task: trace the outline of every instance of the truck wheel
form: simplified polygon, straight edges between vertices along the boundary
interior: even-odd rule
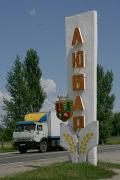
[[[40,143],[39,150],[40,152],[45,153],[46,152],[48,148],[48,144],[46,140],[42,140]]]
[[[18,148],[20,153],[26,153],[27,152],[27,148],[25,147],[20,147]]]

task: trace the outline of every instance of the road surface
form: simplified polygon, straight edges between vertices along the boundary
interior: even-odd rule
[[[9,175],[14,173],[21,172],[28,170],[31,170],[39,166],[43,166],[49,164],[57,162],[61,162],[69,160],[68,159],[68,152],[66,151],[52,152],[42,153],[38,153],[38,151],[33,151],[25,154],[21,154],[17,152],[11,153],[0,153],[0,176],[2,176]],[[103,161],[116,163],[120,164],[120,145],[109,146],[105,145],[106,146],[99,146],[98,149],[98,160]]]
[[[99,146],[98,149],[98,160],[112,163],[116,163],[120,164],[120,145],[106,145],[102,146]]]
[[[28,162],[35,160],[43,160],[60,157],[68,156],[68,152],[67,151],[51,152],[44,153],[40,153],[37,151],[32,152],[34,151],[23,154],[18,153],[20,152],[14,153],[4,153],[2,154],[1,152],[0,157],[0,165],[10,164],[13,163]]]

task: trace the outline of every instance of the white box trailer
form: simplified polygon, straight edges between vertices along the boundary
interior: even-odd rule
[[[36,148],[40,150],[41,152],[45,152],[49,149],[53,148],[54,147],[61,148],[60,145],[60,124],[63,122],[57,118],[56,113],[57,112],[39,112],[41,113],[36,113],[26,114],[25,117],[25,121],[21,121],[17,123],[16,128],[13,134],[13,136],[14,146],[18,147],[18,148],[21,153],[25,153],[27,150],[28,149],[32,149]]]
[[[49,112],[48,115],[47,126],[48,124],[48,136],[52,138],[56,137],[60,137],[60,124],[63,122],[57,118],[56,113],[57,112]]]

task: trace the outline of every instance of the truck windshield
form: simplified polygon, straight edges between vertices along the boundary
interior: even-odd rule
[[[16,132],[28,131],[35,130],[35,125],[33,124],[28,124],[24,125],[17,125],[15,131]]]

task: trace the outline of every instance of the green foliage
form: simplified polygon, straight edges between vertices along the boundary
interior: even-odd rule
[[[40,81],[42,73],[39,67],[39,58],[36,51],[32,49],[29,49],[26,54],[25,60],[22,64],[21,58],[17,56],[15,61],[14,64],[10,70],[7,75],[7,90],[11,98],[10,100],[4,99],[4,105],[5,103],[4,111],[5,109],[7,115],[4,119],[5,124],[7,128],[7,131],[13,130],[15,127],[16,122],[23,120],[25,114],[34,112],[38,112],[42,106],[43,103],[46,97],[46,93],[43,90],[40,84]]]
[[[116,97],[112,94],[111,94],[113,82],[113,75],[112,71],[106,71],[106,73],[101,65],[98,65],[97,70],[97,119],[99,120],[100,136],[100,141],[102,141],[106,142],[107,137],[111,134],[112,123],[113,117],[112,108],[113,110],[113,105],[115,98]]]
[[[112,135],[116,136],[120,136],[120,112],[116,112],[118,113],[114,113],[114,117],[112,123],[113,127],[112,128]]]
[[[0,126],[0,143],[3,149],[3,129],[1,125]]]
[[[27,88],[26,83],[24,77],[23,65],[22,64],[19,57],[17,56],[15,61],[14,64],[11,69],[8,73],[7,78],[7,91],[8,91],[11,98],[10,101],[6,99],[4,99],[5,109],[7,113],[7,116],[5,121],[7,125],[12,126],[10,127],[14,128],[16,122],[20,120],[23,120],[24,114],[25,114],[27,109],[25,104],[24,102],[26,98],[27,94]],[[11,121],[12,118],[12,123]]]
[[[9,128],[4,128],[3,131],[3,141],[11,141],[11,136],[12,138],[13,131],[11,127],[7,127]]]
[[[4,147],[4,141],[8,141],[11,140],[12,134],[12,130],[9,128],[3,128],[1,125],[0,128],[0,139],[1,149],[5,148]]]
[[[42,75],[42,73],[39,67],[39,58],[36,51],[32,49],[28,50],[26,55],[24,65],[25,79],[27,83],[29,93],[28,94],[29,98],[28,99],[29,102],[27,103],[29,111],[32,112],[38,112],[42,106],[43,103],[46,97],[46,95],[42,88],[40,84],[40,80]]]

